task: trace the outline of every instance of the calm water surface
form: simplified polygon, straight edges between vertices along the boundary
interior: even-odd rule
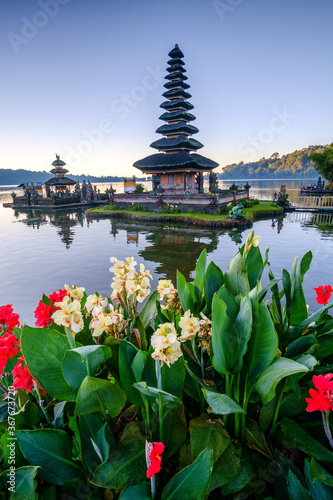
[[[2,205],[11,201],[10,193],[13,189],[9,187],[0,187],[0,305],[11,303],[22,320],[34,325],[34,311],[43,292],[48,294],[67,283],[86,287],[87,294],[95,291],[110,296],[111,275],[109,271],[111,255],[121,259],[132,256],[151,270],[154,278],[153,287],[157,286],[158,279],[164,276],[174,280],[177,268],[188,278],[193,278],[195,263],[202,250],[207,247],[208,261],[212,260],[225,271],[227,265],[251,230],[225,231],[167,226],[129,223],[113,220],[87,221],[83,209],[64,213],[60,211],[45,213],[19,213]],[[307,302],[312,311],[317,309],[313,287],[320,285],[333,284],[333,215],[299,213],[254,223],[255,232],[262,236],[261,249],[270,248],[269,258],[275,277],[280,277],[283,268],[290,269],[295,256],[300,256],[312,249],[314,259],[311,267],[305,278],[304,287]],[[272,194],[280,188],[281,184],[286,184],[291,201],[297,203],[300,186],[306,181],[252,181],[250,194],[261,199],[272,199]],[[231,183],[223,182],[221,188]],[[119,193],[122,186],[115,186]]]

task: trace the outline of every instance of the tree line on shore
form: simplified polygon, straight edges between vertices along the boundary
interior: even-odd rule
[[[282,156],[277,152],[273,153],[269,158],[262,157],[259,161],[244,163],[246,162],[235,163],[225,166],[220,177],[222,179],[238,179],[247,178],[251,179],[260,178],[284,178],[305,177],[303,178],[317,177],[318,173],[313,158],[309,159],[309,155],[316,154],[321,154],[329,148],[329,145],[313,145]]]

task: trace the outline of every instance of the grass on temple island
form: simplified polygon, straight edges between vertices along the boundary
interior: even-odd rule
[[[170,217],[177,219],[178,218],[183,219],[204,221],[211,222],[221,222],[225,221],[229,223],[234,219],[228,219],[226,214],[214,214],[195,212],[167,213],[152,211],[140,211],[117,208],[111,205],[108,205],[85,210],[88,216],[101,215],[114,215],[118,214],[142,217],[151,217],[163,219],[166,218],[170,219]],[[271,204],[260,205],[261,204],[248,208],[244,208],[243,213],[245,220],[250,221],[256,220],[261,217],[266,217],[272,215],[278,215],[283,213],[283,209],[279,206]]]

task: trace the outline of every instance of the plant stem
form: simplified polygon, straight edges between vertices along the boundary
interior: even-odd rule
[[[162,390],[162,383],[161,370],[161,366],[159,361],[157,359],[155,362],[155,370],[157,382],[157,388],[160,390]]]
[[[332,435],[330,430],[329,421],[329,412],[323,411],[322,412],[322,416],[325,433],[329,441],[331,447],[333,448],[333,442]]]
[[[240,427],[240,422],[241,414],[239,413],[235,413],[234,416],[235,428],[234,433],[235,431],[235,437],[238,441],[239,437]],[[239,403],[239,399],[240,381],[240,374],[237,375],[237,376],[235,388],[234,393],[235,398],[237,402],[238,403]]]
[[[228,397],[230,394],[230,380],[229,373],[228,373],[226,374],[225,375],[225,393]],[[228,414],[224,414],[226,415],[223,415],[223,422],[225,426],[226,426],[228,418]]]
[[[159,431],[160,441],[163,442],[164,433],[163,432],[163,409],[162,398],[160,394],[159,397]],[[161,367],[160,363],[157,359],[155,362],[155,369],[157,381],[157,387],[159,390],[163,390],[162,387]]]
[[[287,381],[288,380],[285,380],[277,401],[273,418],[271,429],[269,436],[272,438],[276,430],[277,426],[277,421],[281,404],[284,391]]]

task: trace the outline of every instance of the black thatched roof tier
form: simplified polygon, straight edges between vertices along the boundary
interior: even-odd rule
[[[178,65],[183,65],[181,66],[185,65],[185,62],[180,58],[175,58],[171,59],[166,63],[171,66]]]
[[[150,144],[150,147],[163,151],[175,151],[180,150],[195,151],[203,147],[203,144],[196,140],[192,138],[188,138],[186,134],[180,134],[179,136],[174,138],[164,137]]]
[[[55,168],[50,171],[50,173],[57,174],[65,174],[69,172],[67,169],[58,167],[59,168]]]
[[[165,69],[170,73],[174,73],[179,72],[184,73],[188,71],[184,68],[184,66],[177,64],[178,65],[171,66]]]
[[[52,165],[56,167],[61,167],[67,164],[59,158],[58,159],[58,154],[57,156],[56,154],[57,158],[56,160],[52,162]]]
[[[171,81],[164,84],[163,86],[168,89],[171,89],[180,87],[184,89],[189,89],[190,87],[190,85],[189,85],[185,82],[183,80],[177,79],[178,80]]]
[[[183,110],[175,110],[175,111],[163,113],[159,118],[159,119],[167,122],[171,122],[181,120],[188,122],[189,121],[193,121],[197,118],[193,115]]]
[[[163,93],[162,96],[168,99],[174,99],[179,97],[181,98],[188,99],[192,97],[192,95],[184,90],[179,88],[177,88],[175,89],[169,90]]]
[[[178,44],[176,44],[174,49],[171,50],[168,55],[171,58],[182,58],[185,56],[179,48]]]
[[[186,80],[189,78],[181,72],[178,71],[178,72],[173,73],[165,76],[165,79],[170,80],[175,80],[177,79]]]
[[[180,109],[189,110],[194,108],[194,106],[189,102],[183,99],[175,99],[171,101],[165,101],[159,106],[162,108],[168,110],[175,110]]]
[[[181,152],[173,154],[158,153],[146,157],[134,163],[134,166],[145,173],[162,173],[169,170],[176,171],[209,171],[217,167],[218,163],[196,153],[191,154],[185,151],[181,151]]]
[[[183,133],[184,134],[191,135],[195,134],[199,132],[198,128],[192,125],[190,125],[183,121],[175,123],[162,125],[156,131],[156,133],[159,133],[165,135],[171,135]]]
[[[65,177],[53,177],[45,182],[44,184],[47,186],[61,186],[72,185],[76,184],[76,181],[73,180]]]

